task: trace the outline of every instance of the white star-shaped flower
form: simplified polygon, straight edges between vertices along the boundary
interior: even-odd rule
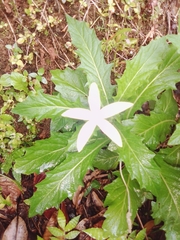
[[[80,130],[77,140],[77,150],[80,152],[86,144],[95,130],[96,126],[98,126],[104,134],[105,134],[115,143],[119,146],[122,147],[122,142],[121,137],[119,133],[115,127],[108,121],[106,119],[111,117],[131,107],[132,107],[133,104],[129,102],[115,102],[105,106],[101,108],[100,92],[97,85],[94,81],[90,86],[89,94],[88,99],[89,107],[90,109],[77,108],[73,108],[66,111],[61,116],[65,117],[87,121]]]

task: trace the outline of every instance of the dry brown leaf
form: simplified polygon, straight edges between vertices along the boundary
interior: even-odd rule
[[[76,209],[78,207],[82,199],[87,188],[94,179],[99,175],[101,171],[97,169],[95,170],[92,172],[93,171],[88,171],[84,178],[84,185],[86,186],[79,186],[76,192],[75,192],[72,200],[74,205],[75,205]]]
[[[73,200],[72,198],[73,203],[75,206],[77,208],[81,201],[84,194],[84,190],[85,192],[84,187],[80,186],[79,185],[76,191],[73,196]]]
[[[90,223],[89,219],[85,218],[83,219],[77,224],[76,229],[80,231],[82,231],[90,227]]]
[[[151,220],[147,222],[144,226],[145,229],[146,227],[146,234],[149,235],[155,225],[154,222],[154,220]]]
[[[0,186],[2,195],[6,198],[9,196],[9,198],[12,203],[12,204],[16,204],[17,200],[21,193],[21,189],[20,188],[15,181],[8,177],[3,175],[0,175]]]
[[[16,216],[11,222],[5,231],[3,235],[2,240],[27,240],[28,238],[28,233],[26,225],[24,221],[20,216]]]
[[[103,203],[100,199],[96,192],[93,189],[88,196],[85,204],[86,208],[90,209],[88,210],[93,212],[95,213],[96,211],[97,213],[102,210],[104,209],[104,207]]]
[[[46,229],[43,235],[43,239],[45,240],[49,240],[52,235],[48,229],[47,227],[56,227],[57,225],[57,211],[54,211],[52,215],[47,224]]]

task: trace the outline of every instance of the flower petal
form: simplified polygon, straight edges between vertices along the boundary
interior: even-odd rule
[[[84,147],[90,138],[93,133],[96,126],[93,122],[89,121],[85,123],[81,129],[78,135],[77,142],[77,149],[79,153]]]
[[[116,128],[109,122],[107,120],[103,119],[102,120],[100,124],[98,124],[98,126],[103,132],[105,134],[115,143],[119,146],[122,147],[122,140],[120,135]]]
[[[101,105],[100,94],[97,84],[94,81],[90,86],[89,94],[88,99],[89,106],[91,111],[95,112],[100,110]]]
[[[119,113],[124,111],[129,108],[133,106],[133,103],[127,102],[115,102],[113,103],[112,103],[104,107],[100,110],[102,118],[108,118],[113,116]]]
[[[81,108],[73,108],[71,109],[70,109],[64,112],[61,116],[75,119],[84,120],[89,120],[91,118],[91,114],[90,110]]]

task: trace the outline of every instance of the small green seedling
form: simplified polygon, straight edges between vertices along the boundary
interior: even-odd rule
[[[75,228],[79,221],[80,216],[77,216],[72,219],[66,224],[66,219],[63,212],[59,209],[57,219],[59,227],[48,227],[48,229],[54,236],[55,237],[50,237],[51,240],[55,240],[62,239],[60,240],[70,239],[74,239],[78,236],[80,232],[77,230],[75,230]]]

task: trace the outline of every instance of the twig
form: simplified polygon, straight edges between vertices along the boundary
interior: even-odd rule
[[[142,229],[144,229],[143,223],[142,222],[138,213],[136,215]],[[146,233],[145,239],[148,240],[147,234]]]
[[[8,18],[4,12],[3,13],[7,21],[12,33],[14,37],[15,43],[17,41],[15,33],[13,28]]]
[[[37,40],[39,43],[48,54],[50,55],[48,51],[44,45],[38,40]],[[55,59],[54,61],[59,68],[60,70],[61,68]],[[64,60],[63,58],[62,60]]]

